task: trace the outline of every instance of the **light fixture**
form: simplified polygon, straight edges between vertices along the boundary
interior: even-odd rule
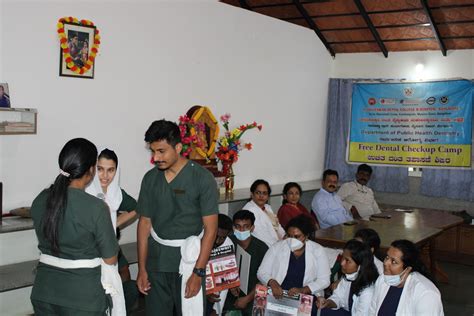
[[[424,65],[422,63],[418,63],[415,67],[415,71],[417,74],[421,74],[422,73],[424,69]]]

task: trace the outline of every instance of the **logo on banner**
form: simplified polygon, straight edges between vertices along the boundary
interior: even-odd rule
[[[371,105],[375,105],[376,103],[376,99],[374,98],[369,98],[368,100],[368,104]]]
[[[432,105],[435,104],[436,100],[436,98],[434,97],[429,97],[426,101],[426,102],[428,105]]]
[[[380,104],[385,105],[395,105],[396,102],[395,99],[381,98],[379,101]]]
[[[407,87],[405,88],[404,89],[404,95],[407,97],[411,97],[413,95],[414,91],[415,90],[411,87]]]
[[[449,98],[446,96],[444,96],[440,98],[440,100],[441,104],[445,105],[446,104],[449,102]]]

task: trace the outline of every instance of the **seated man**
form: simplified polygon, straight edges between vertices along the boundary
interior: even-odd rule
[[[218,229],[213,249],[222,248],[229,246],[235,246],[231,240],[228,236],[233,232],[233,227],[232,220],[226,215],[222,214],[218,214]],[[222,310],[227,294],[228,290],[223,290],[222,292],[216,293],[206,295],[207,299],[206,310],[206,316],[215,315],[222,315]]]
[[[231,289],[227,297],[224,307],[225,312],[233,310],[240,310],[243,315],[252,315],[253,300],[255,295],[255,287],[258,281],[257,276],[257,272],[264,257],[268,249],[267,245],[262,241],[251,235],[251,233],[254,229],[255,217],[253,213],[247,210],[241,210],[233,215],[234,235],[230,237],[236,246],[238,245],[251,256],[248,278],[248,285],[245,294],[239,287]]]
[[[352,216],[343,206],[341,198],[335,193],[337,188],[338,178],[338,173],[334,170],[329,169],[324,171],[322,183],[322,187],[315,195],[312,201],[312,209],[316,216],[322,229],[353,220]]]
[[[357,168],[356,180],[342,185],[337,194],[342,199],[344,207],[347,211],[351,212],[354,218],[368,217],[369,216],[381,212],[375,200],[373,190],[366,186],[370,179],[372,172],[372,168],[366,164],[362,164]]]

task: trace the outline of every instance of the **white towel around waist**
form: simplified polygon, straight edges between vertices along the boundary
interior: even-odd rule
[[[153,239],[160,244],[171,247],[180,247],[181,259],[179,268],[179,272],[182,277],[181,287],[182,309],[182,315],[184,316],[203,315],[203,300],[202,289],[201,287],[197,295],[191,298],[185,298],[185,290],[187,281],[193,272],[194,267],[200,253],[201,239],[205,231],[201,232],[199,236],[191,236],[184,239],[168,240],[170,239],[161,239],[156,233],[152,227],[150,232]]]
[[[110,265],[104,262],[102,258],[72,260],[60,258],[45,254],[41,254],[39,260],[42,263],[63,269],[95,268],[96,267],[101,266],[101,282],[106,294],[110,294],[113,304],[110,316],[126,316],[126,311],[125,302],[121,278],[118,272],[117,264],[113,265]]]

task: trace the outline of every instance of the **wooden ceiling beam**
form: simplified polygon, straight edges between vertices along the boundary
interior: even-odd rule
[[[253,10],[252,9],[248,4],[246,0],[239,0],[240,6],[245,9],[249,10]]]
[[[316,34],[329,52],[330,52],[331,56],[335,57],[335,52],[321,32],[302,4],[301,4],[299,0],[293,0],[293,2],[296,7],[300,13],[304,18],[306,22],[310,27]]]
[[[433,17],[429,6],[427,2],[427,0],[420,0],[423,7],[424,11],[427,16],[432,29],[438,42],[441,51],[443,55],[443,56],[447,56],[447,52],[446,47],[442,39],[438,28],[435,22]]]
[[[365,21],[370,30],[378,45],[383,54],[387,59],[388,55],[388,52],[376,29],[373,24],[364,7],[360,0],[353,0],[356,5],[358,8],[361,15]]]

